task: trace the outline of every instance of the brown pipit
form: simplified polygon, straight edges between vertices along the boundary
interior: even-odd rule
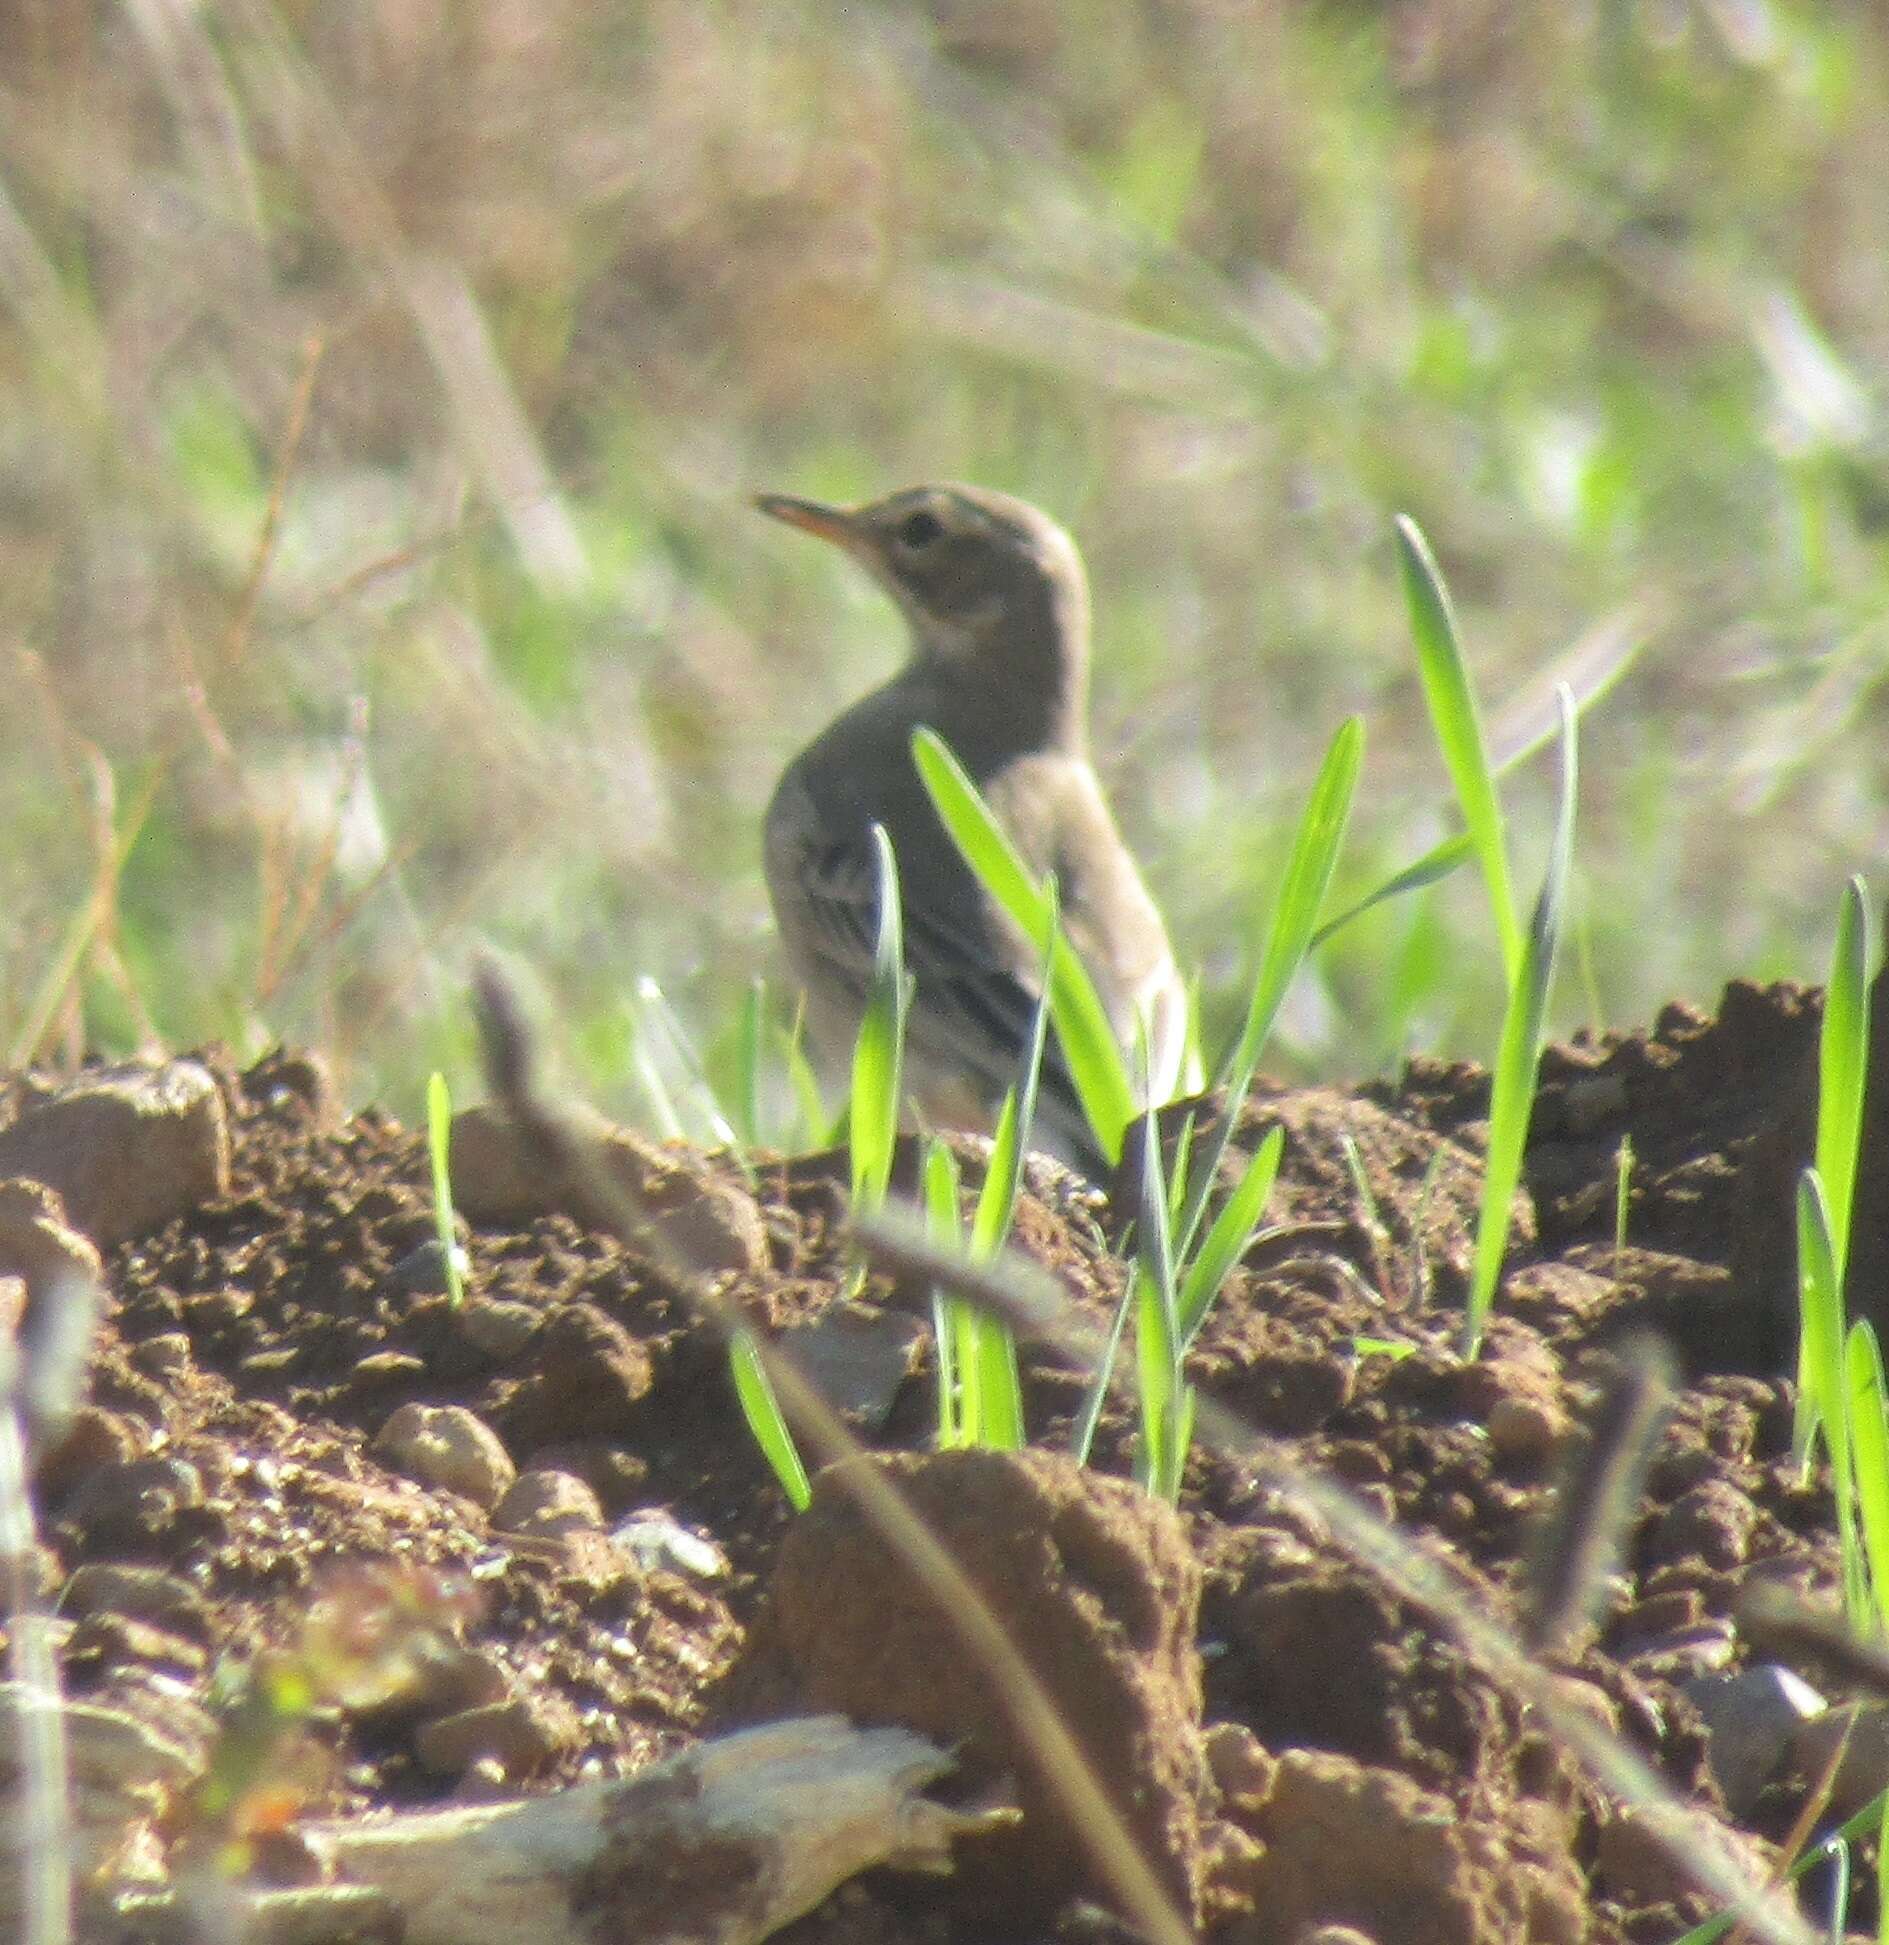
[[[1064,930],[1088,969],[1135,1073],[1144,1032],[1153,1099],[1171,1094],[1184,1058],[1186,1003],[1163,924],[1105,802],[1088,754],[1089,605],[1085,573],[1071,538],[1040,510],[1000,492],[931,484],[848,509],[772,494],[757,499],[759,510],[843,547],[894,597],[910,628],[911,656],[896,676],[846,711],[788,766],[765,816],[765,870],[774,912],[792,967],[805,986],[814,1038],[836,1052],[857,1032],[872,966],[878,897],[871,826],[885,828],[899,868],[912,998],[907,1027],[907,1082],[925,1113],[948,1126],[986,1118],[1018,1075],[1040,983],[1039,953],[982,889],[936,815],[915,768],[910,744],[917,726],[933,728],[958,756],[1034,873],[1055,876]],[[1038,1142],[1094,1172],[1100,1161],[1064,1063],[1051,1040],[1038,1097]]]

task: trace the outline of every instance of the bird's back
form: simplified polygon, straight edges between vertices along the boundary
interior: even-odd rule
[[[916,670],[908,669],[846,710],[789,764],[769,804],[764,825],[764,865],[776,914],[796,969],[810,982],[816,966],[831,971],[836,942],[825,929],[809,936],[804,898],[810,874],[820,881],[861,874],[869,891],[875,866],[871,832],[876,823],[892,834],[906,908],[969,942],[997,930],[989,902],[939,819],[919,776],[912,754],[913,732],[942,713]],[[1006,764],[985,752],[971,752],[973,780],[987,790]],[[868,943],[865,963],[856,969],[861,994],[871,961]]]
[[[844,1042],[855,1029],[870,973],[877,898],[870,831],[876,822],[893,835],[913,977],[950,987],[957,1011],[995,1008],[1005,1031],[1014,1031],[1041,989],[1039,954],[1022,932],[985,892],[934,811],[911,756],[912,733],[920,724],[937,727],[976,783],[1035,877],[1056,879],[1064,929],[1091,976],[1124,1049],[1133,1055],[1145,1020],[1156,1087],[1163,1096],[1177,1079],[1185,1003],[1162,921],[1120,836],[1087,759],[1060,750],[1005,750],[973,732],[953,741],[948,708],[908,671],[848,710],[790,764],[768,809],[765,832],[766,871],[780,929],[794,967],[810,992],[829,991],[837,973],[846,998],[823,1009],[826,1037]],[[928,1046],[928,1024],[952,1017],[918,1006],[910,1028],[921,1063],[964,1063],[967,1046],[1003,1046],[1006,1035]],[[1017,1075],[972,1058],[982,1095],[992,1101]]]

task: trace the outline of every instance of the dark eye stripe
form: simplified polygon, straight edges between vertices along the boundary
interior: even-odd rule
[[[943,533],[942,525],[935,515],[921,510],[908,515],[898,526],[897,535],[901,544],[911,548],[924,548],[936,541]]]

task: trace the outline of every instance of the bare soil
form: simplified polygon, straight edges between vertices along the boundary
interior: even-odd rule
[[[840,1891],[790,1935],[837,1942],[1115,1936],[1057,1807],[1007,1746],[1002,1712],[927,1607],[829,1489],[797,1519],[744,1430],[717,1335],[648,1255],[561,1214],[469,1234],[472,1300],[458,1310],[441,1288],[424,1139],[375,1112],[339,1119],[310,1063],[278,1054],[245,1072],[208,1055],[233,1131],[230,1190],[109,1251],[82,1411],[38,1459],[45,1598],[60,1605],[68,1687],[148,1711],[211,1705],[213,1670],[270,1649],[308,1656],[309,1617],[393,1584],[463,1650],[399,1692],[330,1700],[310,1717],[290,1811],[329,1815],[519,1792],[634,1771],[716,1727],[802,1707],[905,1722],[960,1748],[966,1790],[1007,1789],[1027,1810],[1022,1830],[970,1843],[949,1880],[878,1875]],[[1827,1594],[1836,1580],[1829,1497],[1792,1467],[1792,1182],[1810,1153],[1818,994],[1735,984],[1714,1019],[1675,1006],[1650,1031],[1551,1050],[1512,1256],[1483,1359],[1456,1359],[1488,1083],[1480,1069],[1417,1062],[1395,1085],[1263,1094],[1238,1139],[1288,1129],[1272,1231],[1232,1279],[1194,1357],[1202,1392],[1450,1552],[1494,1613],[1510,1605],[1563,1455],[1590,1413],[1613,1344],[1650,1325],[1676,1346],[1685,1380],[1597,1620],[1559,1666],[1674,1785],[1728,1823],[1684,1682],[1756,1659],[1731,1617],[1754,1577]],[[1035,1460],[925,1454],[934,1420],[926,1293],[874,1283],[852,1298],[841,1166],[823,1156],[759,1166],[754,1258],[722,1285],[786,1344],[894,1346],[892,1378],[853,1395],[855,1423],[963,1563],[1036,1664],[1171,1888],[1211,1936],[1286,1945],[1342,1923],[1381,1945],[1469,1940],[1668,1941],[1706,1912],[1557,1746],[1449,1642],[1228,1457],[1196,1456],[1176,1519],[1124,1484],[1089,1485],[1060,1461],[1082,1386],[1049,1355],[1025,1357]],[[410,1404],[470,1410],[569,1518],[539,1517],[407,1477],[375,1439]],[[1033,1172],[1018,1239],[1099,1320],[1122,1289],[1104,1206],[1048,1167]],[[1860,1193],[1851,1288],[1866,1315],[1889,1286],[1889,1087],[1877,1086]],[[171,1598],[67,1598],[88,1563],[164,1569]],[[1789,1829],[1806,1787],[1786,1770],[1742,1817],[1757,1855]],[[622,1525],[658,1511],[720,1553],[699,1560],[634,1551]],[[1133,1423],[1110,1410],[1095,1465],[1117,1481],[1132,1469]],[[726,1161],[680,1154],[676,1165],[724,1198],[749,1191]],[[1615,1247],[1617,1156],[1632,1142],[1625,1248]],[[0,1122],[28,1096],[19,1076],[0,1090]]]

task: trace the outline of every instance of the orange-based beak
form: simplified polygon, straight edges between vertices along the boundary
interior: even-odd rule
[[[872,559],[876,553],[870,534],[853,511],[817,502],[779,494],[761,494],[752,503],[765,514],[830,542],[863,559]]]

